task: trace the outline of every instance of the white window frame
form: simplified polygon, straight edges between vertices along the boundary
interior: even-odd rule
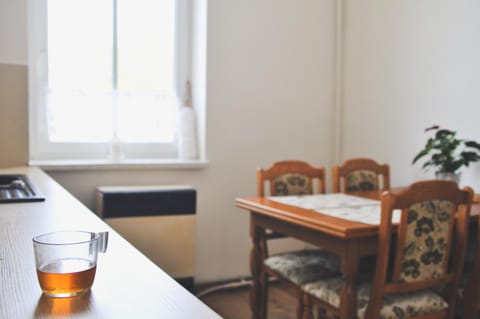
[[[29,154],[30,162],[81,161],[88,160],[114,162],[131,159],[140,160],[154,159],[169,160],[177,158],[177,138],[171,143],[53,143],[48,140],[47,122],[43,120],[46,116],[46,109],[42,92],[42,86],[45,86],[47,78],[47,25],[46,20],[47,0],[28,0],[28,30],[29,50],[28,54],[29,70],[29,94],[28,98],[29,108]],[[186,82],[190,79],[191,69],[190,63],[191,59],[191,31],[192,7],[191,0],[176,0],[177,17],[176,34],[176,83],[179,102],[183,101],[186,90]]]

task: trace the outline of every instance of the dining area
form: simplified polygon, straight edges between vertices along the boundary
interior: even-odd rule
[[[257,197],[236,197],[234,205],[249,214],[251,247],[250,268],[252,279],[250,302],[252,318],[268,318],[269,286],[273,279],[286,283],[296,296],[295,317],[300,319],[323,318],[476,318],[479,295],[480,258],[477,252],[480,203],[472,188],[467,186],[460,188],[456,182],[436,179],[417,181],[403,187],[391,187],[390,166],[368,158],[351,158],[331,168],[331,189],[327,183],[325,168],[297,160],[278,161],[266,168],[257,168]],[[297,239],[308,244],[307,248],[269,254],[268,242],[285,237]]]

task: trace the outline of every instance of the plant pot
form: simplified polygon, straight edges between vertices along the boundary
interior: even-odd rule
[[[455,182],[458,184],[460,180],[461,177],[461,173],[440,172],[439,172],[438,171],[435,175],[437,179],[448,180],[450,180]]]

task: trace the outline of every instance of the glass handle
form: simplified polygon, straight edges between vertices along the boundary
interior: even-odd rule
[[[108,231],[104,232],[100,232],[98,233],[99,237],[98,246],[98,252],[101,253],[105,253],[107,249],[108,243],[108,235],[109,235]]]

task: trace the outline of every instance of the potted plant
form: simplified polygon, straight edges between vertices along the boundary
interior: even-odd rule
[[[475,141],[456,138],[456,131],[441,128],[435,125],[425,129],[426,132],[431,131],[435,132],[434,136],[429,138],[425,146],[414,158],[412,164],[414,164],[423,157],[428,155],[431,157],[421,166],[425,169],[434,168],[436,177],[440,179],[451,179],[458,182],[460,177],[460,173],[459,169],[463,166],[469,166],[469,164],[480,160],[480,144]]]

